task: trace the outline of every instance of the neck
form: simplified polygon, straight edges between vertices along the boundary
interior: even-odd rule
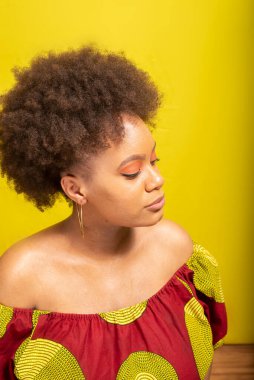
[[[86,217],[84,229],[84,237],[82,237],[76,208],[73,208],[73,212],[68,218],[61,222],[61,229],[68,242],[70,248],[73,252],[77,252],[89,257],[100,261],[128,256],[140,240],[138,237],[138,229],[134,227],[121,227],[113,225],[110,225],[106,222],[95,222],[90,218],[86,212]]]

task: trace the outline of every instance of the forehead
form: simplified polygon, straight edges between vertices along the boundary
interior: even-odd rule
[[[131,117],[124,119],[125,137],[122,143],[122,147],[123,149],[127,148],[127,146],[131,144],[135,144],[139,146],[148,144],[153,143],[153,138],[151,133],[149,129],[145,123],[144,124],[143,120],[137,117]]]
[[[115,163],[119,163],[127,157],[133,154],[150,154],[155,142],[153,137],[149,129],[142,119],[132,116],[125,116],[123,119],[123,123],[125,131],[125,135],[122,141],[118,144],[112,144],[111,147],[102,153],[103,159],[112,163],[113,158]]]
[[[131,116],[123,117],[123,123],[125,134],[122,141],[118,144],[111,142],[111,147],[94,156],[91,156],[87,163],[81,166],[81,171],[77,172],[83,177],[83,171],[86,171],[89,167],[89,179],[92,184],[96,184],[96,186],[105,186],[104,178],[108,179],[110,174],[114,176],[119,173],[120,168],[124,165],[121,163],[131,156],[136,155],[142,155],[144,160],[146,158],[150,159],[155,143],[155,141],[147,125],[140,118]]]
[[[139,117],[127,115],[123,117],[123,124],[125,132],[125,135],[123,139],[120,143],[116,144],[111,142],[111,147],[94,156],[91,156],[85,164],[85,167],[89,167],[92,172],[93,180],[100,172],[100,177],[102,173],[108,174],[108,172],[113,170],[115,172],[119,169],[119,165],[130,156],[137,155],[150,156],[155,144],[155,141],[147,125]],[[80,167],[77,167],[78,173],[83,172],[84,168],[83,162]]]

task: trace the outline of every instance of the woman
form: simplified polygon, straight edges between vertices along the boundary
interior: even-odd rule
[[[209,378],[214,349],[222,345],[227,331],[226,311],[216,259],[202,246],[194,241],[181,226],[163,217],[164,194],[163,187],[164,180],[157,166],[156,143],[149,128],[154,126],[153,118],[161,102],[162,96],[148,75],[120,54],[104,53],[89,46],[82,49],[35,58],[30,67],[15,71],[17,83],[4,97],[0,119],[1,163],[2,174],[12,181],[17,193],[23,193],[41,212],[52,206],[59,195],[63,195],[73,210],[68,218],[12,245],[2,256],[0,262],[0,373],[1,379],[132,379],[143,378],[196,380]]]

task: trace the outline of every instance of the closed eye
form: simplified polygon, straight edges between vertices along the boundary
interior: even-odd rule
[[[122,173],[123,176],[127,177],[127,179],[132,179],[137,177],[141,172],[140,169],[138,172],[131,174],[124,174]],[[156,158],[155,160],[151,161],[152,166],[154,166],[157,161],[160,161],[160,158]]]

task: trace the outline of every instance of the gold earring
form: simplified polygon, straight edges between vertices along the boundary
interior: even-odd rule
[[[84,229],[83,220],[82,205],[80,205],[80,212],[79,210],[79,206],[75,201],[76,205],[78,218],[80,226],[81,234],[82,232],[82,236],[84,239]]]

